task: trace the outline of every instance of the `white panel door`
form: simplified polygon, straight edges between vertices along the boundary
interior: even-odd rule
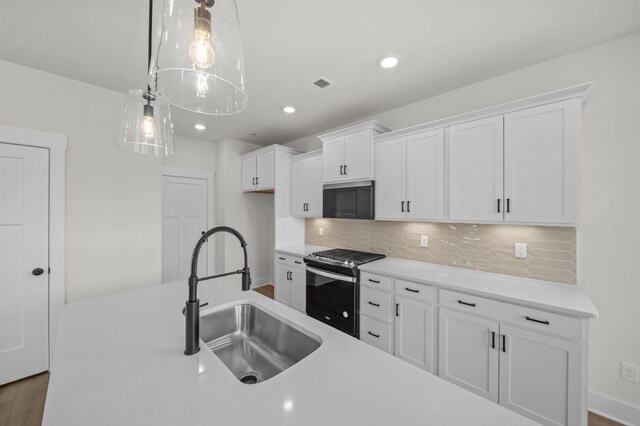
[[[306,271],[303,269],[294,269],[296,268],[290,270],[291,300],[291,307],[303,313],[306,313]]]
[[[48,226],[49,192],[49,149],[29,147],[0,143],[0,385],[47,370],[49,366],[49,338],[48,333],[49,321]]]
[[[581,425],[580,407],[581,372],[579,367],[582,363],[580,346],[579,344],[539,333],[501,324],[500,331],[505,337],[506,346],[500,352],[500,383],[499,400],[500,404],[545,425]]]
[[[280,302],[288,306],[292,305],[291,304],[291,281],[289,277],[291,272],[289,268],[285,265],[280,264],[276,264],[275,271],[276,282],[275,285],[275,299]]]
[[[344,180],[352,180],[371,179],[370,173],[372,149],[368,130],[344,136],[344,146],[345,158],[344,165],[345,163],[344,176]]]
[[[190,263],[193,250],[202,232],[208,230],[208,181],[203,179],[169,176],[162,176],[162,283],[168,283],[187,279],[190,274]],[[208,256],[208,249],[205,243],[200,252],[198,266],[198,276],[208,276],[207,262]]]
[[[263,189],[269,189],[274,188],[274,151],[269,151],[269,152],[258,155],[256,160],[257,168],[256,182],[258,190]]]
[[[449,154],[449,219],[454,220],[482,222],[499,222],[503,220],[504,203],[503,198],[503,116],[489,118],[451,126],[449,132],[448,150]]]
[[[433,358],[434,346],[434,337],[433,328],[434,324],[433,313],[433,307],[431,304],[410,299],[400,296],[396,296],[395,338],[395,356],[430,372],[434,372]]]
[[[438,220],[444,218],[444,129],[436,130],[407,136],[406,149],[407,163],[406,169],[407,179],[407,219]]]
[[[256,189],[256,176],[257,169],[256,158],[255,156],[252,156],[242,159],[241,165],[242,183],[242,191],[251,191]]]
[[[314,217],[322,217],[323,211],[323,206],[322,202],[323,198],[323,160],[321,155],[317,157],[309,158],[307,162],[307,216]]]
[[[340,137],[329,140],[323,142],[323,180],[325,183],[332,182],[340,182],[344,180],[343,168],[345,161],[344,137]]]
[[[577,187],[581,110],[580,100],[577,99],[528,109],[505,115],[505,141],[504,145],[505,167],[505,221],[512,222],[557,223],[577,223]]]
[[[295,216],[305,216],[307,215],[305,207],[307,202],[307,177],[308,173],[307,164],[308,166],[307,160],[297,160],[291,162],[291,213]]]
[[[375,172],[375,211],[376,219],[405,219],[407,214],[406,209],[407,159],[406,138],[402,137],[381,142],[375,143],[375,159],[376,163]]]
[[[498,402],[498,366],[499,326],[498,322],[446,309],[440,307],[439,320],[439,376],[459,386],[495,402]]]

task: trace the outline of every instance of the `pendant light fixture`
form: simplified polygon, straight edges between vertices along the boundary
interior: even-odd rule
[[[170,105],[158,95],[157,91],[153,92],[148,84],[146,91],[133,89],[129,91],[125,102],[124,117],[118,146],[140,154],[168,156],[174,153],[173,130],[170,113]],[[152,30],[153,0],[149,0],[148,52],[148,67],[151,62],[151,44]]]
[[[194,112],[213,115],[226,115],[241,112],[247,105],[248,99],[246,87],[242,47],[236,2],[235,0],[164,0],[161,21],[154,41],[149,80],[150,84],[162,98],[174,105]]]

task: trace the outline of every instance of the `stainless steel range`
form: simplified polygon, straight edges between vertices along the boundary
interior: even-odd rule
[[[306,313],[310,316],[330,325],[352,336],[359,337],[359,266],[385,257],[383,254],[371,253],[347,249],[331,249],[310,254],[303,259],[306,265]]]

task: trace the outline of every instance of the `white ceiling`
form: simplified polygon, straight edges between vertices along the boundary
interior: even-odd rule
[[[371,115],[609,40],[640,31],[640,0],[501,0],[446,1],[424,0],[237,0],[242,30],[250,105],[240,114],[224,117],[206,116],[175,109],[173,113],[176,133],[213,141],[226,137],[262,144],[282,143],[342,125]],[[0,0],[0,59],[51,72],[121,92],[146,86],[146,66],[147,0]],[[396,70],[382,70],[377,65],[377,58],[388,53],[398,53],[402,59]],[[333,82],[335,86],[314,95],[301,88],[321,76]],[[291,115],[282,113],[282,105],[295,104],[297,112]],[[204,123],[208,128],[201,132],[193,128],[193,123]]]

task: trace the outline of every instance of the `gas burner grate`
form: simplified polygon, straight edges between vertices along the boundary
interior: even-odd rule
[[[337,248],[313,253],[313,255],[322,258],[326,258],[343,262],[352,262],[356,265],[359,265],[377,260],[386,257],[384,254],[365,252],[348,249]]]

